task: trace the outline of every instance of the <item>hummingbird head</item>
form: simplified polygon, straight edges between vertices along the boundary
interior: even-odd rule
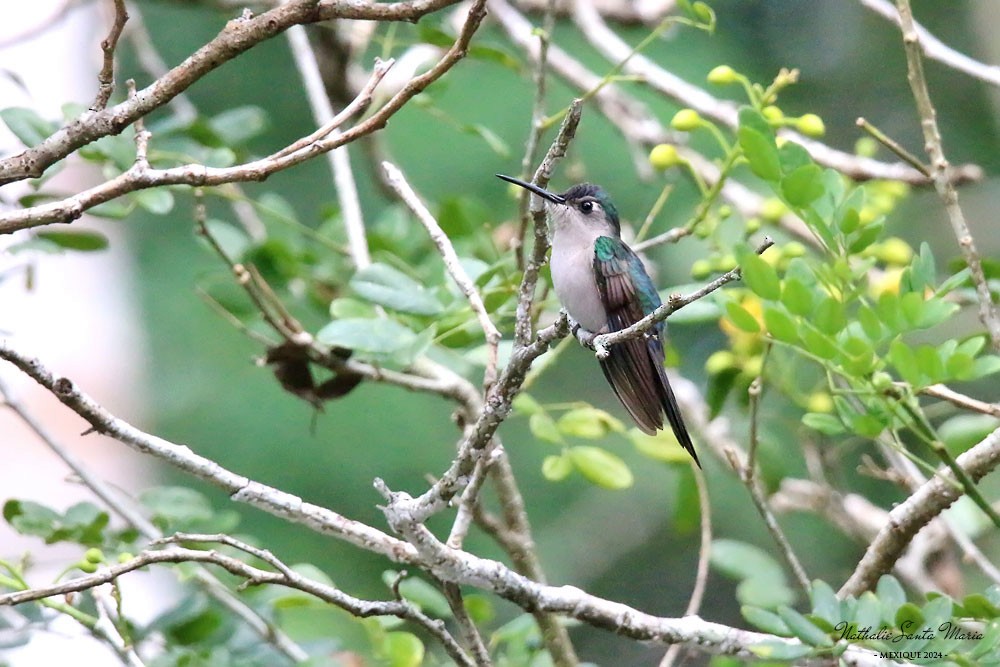
[[[607,236],[620,237],[620,223],[617,211],[606,191],[599,186],[588,183],[574,185],[562,194],[552,193],[532,183],[501,174],[495,174],[499,178],[529,190],[544,200],[556,232],[562,229],[596,230]]]

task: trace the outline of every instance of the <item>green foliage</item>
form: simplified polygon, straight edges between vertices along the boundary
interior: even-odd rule
[[[1000,588],[993,586],[983,594],[974,594],[957,601],[940,594],[931,594],[921,601],[908,601],[902,586],[892,575],[883,575],[874,591],[866,592],[859,597],[838,597],[826,582],[814,581],[810,591],[810,611],[803,614],[785,605],[771,611],[759,605],[745,604],[741,610],[745,619],[756,628],[775,635],[797,639],[801,644],[793,648],[777,642],[767,643],[756,652],[759,656],[791,660],[808,655],[820,656],[844,650],[848,644],[864,647],[876,652],[898,651],[916,653],[910,660],[915,664],[938,665],[959,665],[990,664],[1000,658]]]
[[[732,579],[739,581],[737,588],[737,598],[741,604],[766,609],[779,609],[792,603],[796,596],[789,586],[783,569],[772,556],[758,547],[730,539],[717,539],[712,542],[710,561],[713,567]]]
[[[14,254],[26,251],[38,251],[51,253],[69,250],[84,252],[90,252],[103,250],[107,248],[109,244],[107,237],[97,231],[83,230],[64,230],[58,231],[42,230],[34,233],[32,237],[28,240],[13,244],[7,248],[7,252]]]
[[[86,546],[99,546],[104,544],[104,532],[110,520],[108,514],[89,502],[77,503],[62,513],[36,502],[12,499],[5,502],[3,509],[3,517],[18,533],[42,538],[48,544],[65,541],[72,542]]]

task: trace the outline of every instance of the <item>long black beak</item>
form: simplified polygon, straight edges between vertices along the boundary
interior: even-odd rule
[[[559,204],[566,204],[566,199],[560,195],[548,191],[532,183],[528,182],[509,176],[501,174],[495,174],[498,178],[522,187],[551,202]]]

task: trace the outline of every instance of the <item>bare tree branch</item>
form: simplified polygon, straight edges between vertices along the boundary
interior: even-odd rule
[[[383,162],[382,166],[387,182],[423,225],[437,248],[452,279],[467,299],[484,333],[487,347],[487,363],[484,378],[484,386],[489,386],[495,381],[498,361],[498,346],[502,335],[491,319],[477,288],[463,267],[450,240],[427,208],[409,185],[399,168],[388,162]]]
[[[105,108],[114,90],[114,71],[115,53],[118,42],[129,16],[125,4],[125,0],[113,0],[114,10],[114,22],[107,37],[100,43],[103,54],[103,64],[98,76],[99,90],[95,99],[90,108],[94,112]]]
[[[465,56],[470,41],[485,15],[484,0],[477,0],[471,8],[462,31],[454,44],[433,68],[414,78],[376,112],[362,122],[339,135],[317,140],[300,149],[285,155],[276,154],[234,167],[215,168],[197,164],[190,164],[167,169],[141,168],[135,165],[114,179],[66,199],[0,215],[0,234],[56,222],[70,222],[80,217],[87,209],[136,190],[165,185],[177,185],[208,186],[241,181],[262,180],[272,174],[300,163],[371,133],[384,127],[390,117],[414,96],[440,77]],[[146,91],[138,91],[136,99],[142,99]],[[2,184],[3,164],[0,162],[0,184]],[[293,5],[283,5],[281,9]],[[48,144],[48,139],[40,147]]]
[[[11,605],[88,590],[102,584],[115,581],[124,574],[158,563],[182,563],[191,562],[217,565],[229,572],[246,580],[245,585],[278,585],[302,591],[343,609],[358,617],[391,615],[416,623],[438,640],[459,665],[474,667],[474,663],[446,630],[442,621],[428,617],[413,604],[404,600],[374,601],[357,598],[329,585],[302,576],[276,559],[269,552],[255,548],[231,537],[222,535],[177,534],[164,539],[161,543],[192,542],[220,542],[263,559],[279,571],[274,572],[261,569],[213,550],[199,550],[181,547],[144,551],[128,561],[102,568],[98,572],[59,584],[0,595],[0,606]]]
[[[962,488],[956,482],[950,469],[942,468],[927,482],[889,512],[888,520],[870,544],[854,572],[840,590],[839,595],[858,595],[874,586],[880,576],[890,570],[903,551],[920,529],[960,497]],[[957,462],[975,482],[1000,465],[1000,429],[997,429],[976,445],[957,457]]]
[[[931,100],[923,70],[921,55],[920,36],[913,18],[909,0],[896,0],[908,69],[908,79],[920,118],[927,152],[933,174],[933,183],[943,203],[963,257],[969,268],[979,301],[979,316],[990,336],[994,351],[1000,351],[1000,311],[994,301],[983,270],[981,259],[959,203],[958,193],[954,181],[955,168],[948,161],[944,153],[942,141],[936,118],[936,112]]]
[[[136,97],[109,108],[86,112],[53,134],[40,144],[12,157],[0,160],[0,185],[19,180],[38,177],[50,166],[79,148],[102,137],[119,133],[138,119],[165,104],[208,73],[263,41],[279,34],[292,26],[338,18],[389,21],[414,21],[423,15],[457,2],[457,0],[412,0],[388,4],[358,0],[341,0],[325,2],[318,0],[292,0],[257,16],[248,13],[228,22],[218,35],[161,78],[138,93]]]
[[[91,472],[85,464],[62,443],[53,436],[40,420],[35,417],[10,391],[4,383],[0,381],[0,398],[38,437],[52,452],[62,460],[94,495],[148,539],[155,540],[164,536],[145,516],[117,494],[110,485]],[[309,655],[279,628],[259,614],[234,594],[206,569],[197,569],[193,575],[208,594],[246,623],[259,636],[292,660],[303,662]]]

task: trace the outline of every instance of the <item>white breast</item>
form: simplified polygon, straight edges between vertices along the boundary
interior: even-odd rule
[[[586,329],[595,333],[603,332],[607,326],[607,318],[605,309],[600,299],[593,268],[594,242],[601,234],[595,231],[582,234],[576,229],[561,229],[557,226],[553,237],[551,259],[550,263],[553,285],[560,302],[570,316]]]

